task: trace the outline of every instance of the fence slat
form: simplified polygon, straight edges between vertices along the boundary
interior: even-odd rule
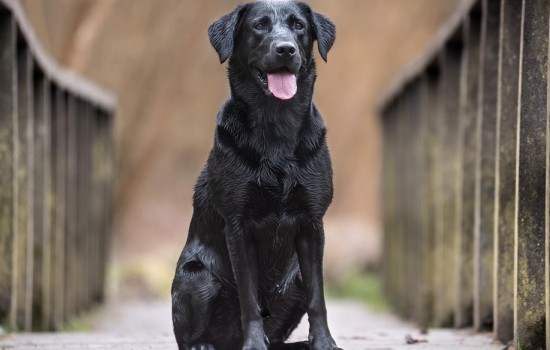
[[[518,347],[529,349],[541,349],[546,346],[545,333],[545,253],[546,197],[540,194],[546,193],[547,107],[548,76],[549,2],[544,0],[530,0],[523,3],[523,36],[520,87],[520,105],[518,151],[517,203],[516,234],[516,324],[515,337]]]
[[[78,117],[75,98],[71,95],[66,96],[67,112],[67,126],[66,171],[67,177],[66,186],[66,239],[65,262],[66,276],[65,280],[66,300],[65,306],[66,318],[77,313],[77,291],[79,287],[78,282],[78,265],[77,236],[78,224],[77,220],[78,210],[78,205],[76,193],[78,189],[77,176],[77,148],[78,144],[77,127]]]
[[[477,119],[479,84],[481,17],[480,9],[475,8],[471,13],[465,27],[467,31],[467,42],[466,40],[468,66],[467,70],[466,97],[464,113],[461,117],[462,121],[462,129],[461,134],[464,138],[462,142],[462,186],[461,235],[459,236],[457,268],[458,274],[458,290],[459,297],[455,311],[455,326],[460,327],[470,326],[473,322],[473,297],[474,285],[473,276],[474,272],[473,257],[474,245],[475,198],[475,170],[478,147],[477,136]]]
[[[397,262],[396,279],[397,304],[398,311],[402,317],[409,317],[408,301],[407,296],[408,292],[406,289],[407,283],[406,244],[406,207],[404,204],[404,195],[406,188],[403,181],[396,181],[396,204],[397,216],[401,218],[396,224],[396,243],[398,253],[394,254]],[[403,94],[398,102],[398,107],[401,121],[396,126],[397,142],[397,146],[400,150],[404,150],[406,145],[404,139],[406,136],[406,127],[404,118],[406,118],[407,105],[406,94]],[[396,169],[399,174],[405,172],[406,161],[405,152],[398,152],[396,155]]]
[[[15,233],[14,211],[15,195],[14,176],[17,165],[15,151],[15,140],[17,128],[17,107],[16,28],[14,19],[8,12],[0,11],[0,325],[9,322],[13,326],[15,322],[15,310],[10,307],[15,304],[16,300],[14,295],[15,285],[12,280],[17,277],[14,259],[18,256],[14,253]]]
[[[103,301],[105,297],[105,289],[107,270],[107,262],[110,256],[112,241],[110,238],[112,234],[114,215],[114,188],[116,175],[114,166],[116,157],[113,133],[114,127],[114,122],[113,118],[109,118],[109,114],[102,113],[103,126],[101,131],[104,147],[103,155],[105,160],[103,163],[104,169],[104,173],[103,177],[104,181],[103,200],[102,200],[104,209],[103,216],[103,230],[101,231],[103,239],[103,243],[102,250],[103,254],[102,259],[102,284],[100,301]]]
[[[521,29],[522,1],[512,0],[503,0],[501,10],[501,45],[500,43],[498,86],[499,98],[497,118],[497,124],[496,195],[496,206],[495,249],[496,247],[494,286],[495,317],[494,326],[495,337],[505,343],[513,339],[514,273],[514,235],[516,199],[515,183],[516,179],[516,158],[518,107],[519,66],[519,57],[521,38]]]
[[[33,329],[49,330],[50,310],[50,287],[51,255],[50,198],[50,108],[50,91],[49,81],[39,72],[34,73],[34,99],[35,119],[33,136],[34,142],[34,207],[33,211],[34,223],[34,247],[33,310]]]
[[[32,58],[27,47],[18,44],[18,122],[18,139],[16,143],[18,164],[17,175],[17,202],[16,206],[17,214],[17,226],[16,230],[17,242],[14,252],[17,256],[17,272],[18,276],[16,288],[17,306],[17,324],[12,326],[28,331],[32,330],[33,254],[33,227],[34,223],[33,212],[33,178],[34,160],[33,153],[34,147],[33,130],[34,120],[33,101]]]
[[[458,196],[458,172],[460,164],[459,151],[459,139],[460,103],[461,73],[463,56],[462,29],[460,27],[442,53],[443,77],[443,99],[444,107],[442,131],[442,166],[440,170],[442,174],[442,206],[443,224],[441,240],[442,247],[440,261],[445,261],[444,265],[440,263],[441,274],[438,294],[439,298],[435,300],[435,325],[442,326],[452,326],[454,318],[453,314],[457,296],[456,294],[457,282],[455,273],[456,269],[456,231],[458,218],[457,214]]]
[[[479,88],[480,104],[478,108],[478,157],[476,167],[476,204],[477,202],[474,244],[474,329],[479,330],[491,330],[493,322],[493,282],[494,260],[494,230],[495,186],[496,122],[498,72],[498,56],[499,48],[500,6],[501,0],[483,0],[482,4],[481,57],[480,81]]]
[[[65,264],[65,256],[66,218],[65,214],[66,208],[66,195],[67,177],[66,173],[67,147],[67,110],[66,99],[63,92],[58,88],[56,88],[52,97],[53,101],[52,126],[54,133],[52,139],[52,169],[54,172],[52,176],[52,183],[54,187],[53,208],[53,228],[52,228],[55,239],[53,256],[54,260],[52,264],[54,271],[55,291],[53,294],[53,329],[58,330],[61,328],[66,315],[65,310],[65,297],[66,293],[65,282],[66,277]]]

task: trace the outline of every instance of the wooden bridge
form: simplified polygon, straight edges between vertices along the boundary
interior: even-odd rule
[[[544,349],[550,342],[550,327],[545,318],[550,315],[548,214],[549,196],[548,68],[550,0],[465,0],[425,56],[404,72],[386,95],[381,108],[384,137],[385,287],[396,313],[417,325],[372,312],[358,304],[329,303],[329,322],[338,343],[345,349],[445,349],[497,349],[514,338],[518,349]],[[110,244],[112,219],[114,98],[108,93],[58,66],[42,49],[28,23],[17,0],[0,0],[0,349],[176,349],[171,332],[169,304],[129,304],[105,306],[92,331],[85,333],[57,333],[68,320],[93,310],[104,301],[106,263]],[[293,337],[297,340],[307,339],[307,326],[303,322]]]

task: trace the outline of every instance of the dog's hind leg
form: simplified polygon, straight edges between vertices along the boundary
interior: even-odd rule
[[[309,350],[310,348],[308,341],[289,343],[283,343],[298,325],[306,312],[307,306],[307,299],[301,278],[297,276],[294,282],[283,295],[273,300],[269,305],[271,316],[264,320],[265,328],[271,343],[270,350]]]
[[[214,276],[207,270],[201,262],[197,261],[189,261],[178,265],[172,288],[172,314],[174,333],[180,350],[212,350],[216,349],[208,341],[203,339],[203,335],[208,328],[213,311],[215,302],[220,292],[221,286]]]

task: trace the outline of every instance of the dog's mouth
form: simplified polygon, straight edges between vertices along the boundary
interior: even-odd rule
[[[257,67],[253,67],[253,69],[256,73],[258,80],[264,89],[269,92],[275,97],[282,100],[287,100],[293,98],[297,91],[297,79],[296,74],[292,73],[287,67],[280,68],[269,72],[262,70]]]

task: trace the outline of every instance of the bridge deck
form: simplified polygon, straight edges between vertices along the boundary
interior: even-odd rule
[[[136,350],[149,349],[178,350],[171,332],[170,315],[170,306],[166,303],[129,303],[119,306],[106,308],[97,318],[95,328],[87,333],[29,334],[8,335],[0,339],[0,350],[61,349],[67,350],[98,349]],[[462,349],[495,350],[503,347],[493,342],[489,334],[476,334],[468,330],[429,330],[427,334],[421,334],[416,328],[389,315],[375,313],[358,303],[333,301],[329,305],[330,326],[338,345],[346,350],[419,349]],[[307,339],[307,320],[304,320],[292,336],[295,341]],[[407,344],[406,339],[419,341],[414,344]]]

